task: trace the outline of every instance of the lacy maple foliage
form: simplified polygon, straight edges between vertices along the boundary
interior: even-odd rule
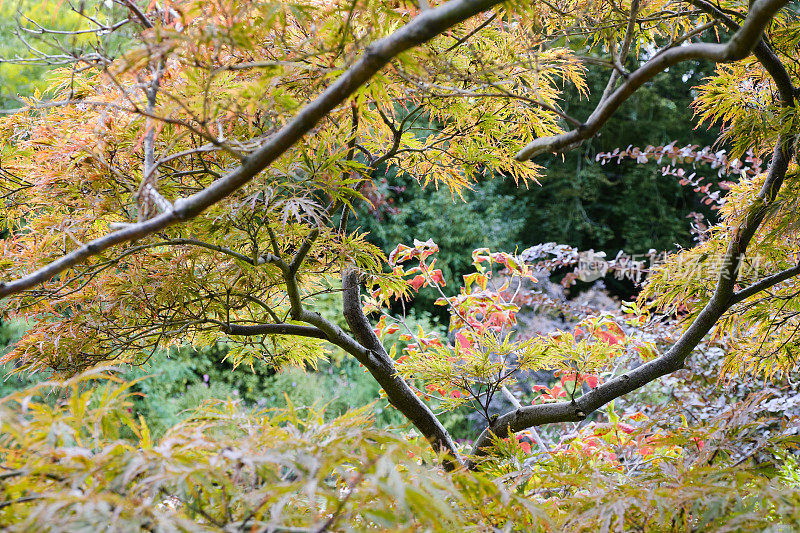
[[[722,7],[700,0],[507,2],[460,0],[418,6],[410,2],[204,2],[185,0],[144,7],[128,0],[86,19],[99,44],[69,57],[68,66],[54,72],[50,89],[27,100],[24,109],[0,119],[5,237],[0,264],[5,311],[28,320],[30,328],[5,359],[29,370],[49,368],[70,374],[110,360],[141,363],[157,350],[188,341],[199,346],[226,341],[235,364],[314,365],[332,344],[356,358],[383,388],[388,399],[443,456],[446,467],[476,466],[492,447],[514,433],[550,423],[581,422],[602,406],[680,368],[706,335],[734,337],[725,369],[773,374],[793,370],[798,340],[797,276],[797,66],[798,16],[785,0],[757,0],[747,7],[731,1]],[[354,204],[368,200],[370,182],[388,168],[415,177],[421,186],[447,187],[455,200],[477,180],[499,175],[534,187],[541,170],[531,157],[573,148],[598,133],[604,122],[643,84],[674,64],[702,59],[719,63],[716,73],[696,90],[698,118],[724,124],[721,141],[731,145],[731,185],[707,238],[655,270],[629,316],[583,315],[576,330],[526,338],[516,333],[516,315],[537,270],[575,259],[574,249],[540,248],[534,261],[484,249],[473,252],[474,269],[452,293],[435,264],[434,242],[416,241],[385,256],[353,223]],[[385,347],[381,338],[406,326],[396,307],[421,288],[436,289],[451,315],[451,339],[408,327],[396,346]],[[469,403],[487,423],[467,461],[435,413]],[[691,163],[719,163],[718,154],[671,146],[614,153],[640,160],[661,155]],[[559,371],[560,381],[524,406],[512,388],[531,371]],[[622,327],[678,317],[683,329],[658,346],[644,335]],[[598,102],[590,118],[574,118],[558,105],[565,84]],[[609,83],[602,95],[586,95],[586,63],[609,68]],[[315,307],[320,293],[342,291],[342,322],[324,317]],[[102,37],[124,27],[131,42],[117,58],[103,52]],[[512,410],[491,413],[493,397],[507,396]],[[362,300],[362,283],[371,294]]]

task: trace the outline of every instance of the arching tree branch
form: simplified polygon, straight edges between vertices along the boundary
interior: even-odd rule
[[[612,93],[600,102],[583,126],[560,135],[544,137],[532,141],[516,154],[516,160],[524,161],[542,153],[562,151],[573,147],[596,134],[605,123],[630,96],[634,92],[646,82],[669,67],[688,60],[705,59],[722,63],[738,61],[750,54],[760,41],[763,30],[781,8],[788,4],[788,0],[758,0],[752,4],[746,19],[726,44],[700,43],[669,49],[651,59],[634,72]]]
[[[777,55],[764,40],[759,40],[758,44],[753,48],[753,53],[775,82],[781,97],[783,105],[790,105],[795,97],[793,85],[789,74]],[[685,0],[689,3],[702,10],[721,22],[731,31],[738,31],[741,27],[721,10],[712,4],[704,0]]]
[[[137,223],[93,240],[47,265],[18,279],[0,284],[0,298],[21,292],[46,281],[61,272],[108,248],[127,241],[143,238],[174,224],[189,220],[228,196],[248,182],[285,152],[316,125],[325,116],[338,106],[399,54],[423,43],[461,22],[498,4],[500,0],[453,0],[433,9],[427,10],[390,35],[369,45],[359,59],[314,100],[304,107],[297,115],[253,152],[242,160],[240,165],[208,187],[188,197],[176,200],[172,209],[148,220]]]
[[[748,216],[732,237],[726,250],[721,271],[713,295],[694,320],[677,341],[665,354],[601,385],[573,401],[530,406],[526,406],[504,414],[482,432],[474,445],[473,454],[479,456],[485,453],[484,447],[490,444],[492,437],[505,438],[509,433],[544,424],[584,420],[587,415],[613,400],[637,389],[663,376],[683,368],[684,362],[698,344],[724,314],[739,300],[734,291],[741,260],[754,234],[763,221],[778,193],[785,177],[789,163],[794,154],[792,145],[782,136],[777,141],[768,173],[760,192],[752,201]],[[747,297],[770,286],[769,282],[744,290]],[[779,281],[790,278],[786,270],[772,278]],[[474,467],[475,462],[469,462],[467,466]]]

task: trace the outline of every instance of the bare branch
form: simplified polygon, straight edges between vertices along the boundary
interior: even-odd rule
[[[427,84],[414,82],[410,80],[423,90],[427,92],[430,88],[442,90],[447,92],[441,93],[427,93],[431,96],[438,98],[460,97],[483,98],[503,98],[521,100],[531,105],[553,113],[574,126],[579,127],[584,126],[581,122],[565,113],[557,108],[541,101],[511,92],[496,84],[489,84],[500,92],[499,93],[479,92],[453,87],[446,87],[434,84]]]
[[[494,13],[485,21],[473,30],[466,35],[460,38],[452,45],[444,52],[449,52],[453,50],[463,44],[469,39],[496,19],[498,15],[497,13]]]
[[[304,241],[300,248],[297,252],[290,265],[289,266],[289,271],[293,277],[298,271],[302,263],[305,259],[313,244],[319,235],[319,229],[314,229]]]
[[[148,117],[145,121],[145,134],[143,142],[144,157],[142,181],[136,196],[139,202],[139,221],[149,218],[150,212],[154,205],[163,211],[167,211],[173,206],[157,191],[158,177],[157,168],[155,164],[155,128],[152,118]],[[147,96],[147,105],[146,112],[150,115],[154,114],[159,89],[164,67],[163,59],[159,59],[152,78],[150,85],[146,90]]]
[[[133,0],[122,0],[121,4],[128,8],[131,12],[139,21],[142,26],[146,28],[153,28],[153,24],[147,17],[144,12],[140,10]]]
[[[612,57],[612,64],[616,67],[612,73],[600,100],[602,103],[610,95],[621,75],[624,71],[624,65],[627,59],[635,29],[636,19],[639,7],[639,0],[632,0],[631,5],[630,15],[620,52],[619,57]]]
[[[239,260],[250,264],[254,264],[253,259],[243,254],[229,249],[225,247],[190,238],[177,238],[156,244],[157,246],[166,245],[188,245],[200,247],[225,254]]]
[[[34,25],[35,29],[19,27],[24,32],[36,35],[75,35],[105,33],[111,33],[128,23],[131,19],[125,19],[110,25],[98,25],[94,28],[90,28],[79,30],[56,30],[44,27],[34,20],[26,16],[22,16],[26,21]]]

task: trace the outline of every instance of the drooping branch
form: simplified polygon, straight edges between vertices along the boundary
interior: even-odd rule
[[[124,242],[145,237],[172,225],[191,219],[231,194],[247,183],[284,153],[315,126],[320,120],[337,107],[399,54],[423,43],[455,25],[498,4],[500,0],[453,0],[438,7],[426,11],[392,34],[369,45],[359,59],[314,100],[308,104],[291,120],[262,144],[259,148],[243,159],[240,165],[208,187],[188,197],[176,200],[171,209],[148,220],[136,223],[93,240],[39,269],[18,279],[0,284],[0,298],[21,292],[46,281],[63,271],[106,249]]]
[[[758,0],[753,3],[747,16],[738,30],[726,44],[704,43],[697,43],[669,49],[654,57],[628,76],[620,86],[605,99],[601,101],[587,120],[581,127],[562,134],[535,139],[516,154],[516,160],[524,161],[543,153],[560,151],[577,146],[581,142],[594,136],[623,103],[642,85],[664,70],[683,61],[705,59],[721,63],[738,61],[749,55],[760,41],[763,30],[777,12],[787,4],[789,0]]]

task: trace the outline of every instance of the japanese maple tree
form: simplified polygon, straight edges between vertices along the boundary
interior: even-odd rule
[[[38,24],[35,31],[63,47],[61,56],[31,50],[41,60],[62,63],[48,91],[28,99],[24,108],[0,120],[3,142],[0,175],[8,236],[3,242],[1,295],[7,312],[28,318],[31,327],[7,357],[23,368],[74,372],[108,361],[142,362],[157,349],[184,342],[207,346],[223,338],[232,345],[229,356],[239,364],[314,365],[329,342],[356,358],[382,387],[388,399],[444,457],[446,467],[468,464],[510,435],[551,423],[581,420],[608,403],[680,368],[705,335],[738,337],[726,361],[726,371],[783,372],[793,370],[798,336],[796,232],[797,176],[798,16],[786,0],[711,3],[705,0],[500,2],[490,0],[410,1],[209,2],[188,0],[146,4],[122,0],[91,13],[75,8],[87,25],[64,42],[59,31]],[[542,153],[570,150],[593,136],[639,87],[675,64],[703,59],[719,63],[715,74],[695,90],[698,119],[723,124],[722,139],[738,162],[748,156],[770,162],[764,171],[735,173],[719,221],[696,248],[681,251],[652,274],[629,319],[638,326],[650,316],[681,315],[683,330],[661,353],[647,340],[624,332],[621,317],[587,316],[574,332],[526,339],[515,335],[516,311],[534,267],[512,254],[478,249],[473,255],[475,270],[460,282],[445,280],[435,264],[436,243],[422,241],[399,247],[388,257],[346,224],[356,203],[365,201],[364,184],[389,165],[416,178],[422,186],[448,187],[455,201],[474,181],[495,173],[534,187],[541,170],[531,159]],[[404,327],[405,321],[390,309],[422,287],[436,288],[451,316],[451,339]],[[585,63],[607,66],[609,82],[590,117],[571,117],[558,106],[561,88],[568,84],[585,93]],[[443,410],[470,403],[487,421],[468,462],[430,405]],[[527,371],[558,371],[559,381],[525,406],[509,387]],[[341,290],[347,331],[315,310],[318,294]],[[104,38],[125,30],[131,45],[117,58],[105,53]],[[501,393],[515,406],[506,413],[489,413],[490,401]],[[628,422],[616,420],[614,442],[623,446]],[[633,369],[618,367],[631,354],[647,361]],[[757,255],[759,267],[744,277],[741,266]],[[401,331],[398,345],[384,346],[384,334]],[[703,164],[692,149],[673,157]],[[649,440],[639,448],[673,449]],[[533,263],[553,261],[549,251]],[[646,147],[636,158],[657,151]]]

